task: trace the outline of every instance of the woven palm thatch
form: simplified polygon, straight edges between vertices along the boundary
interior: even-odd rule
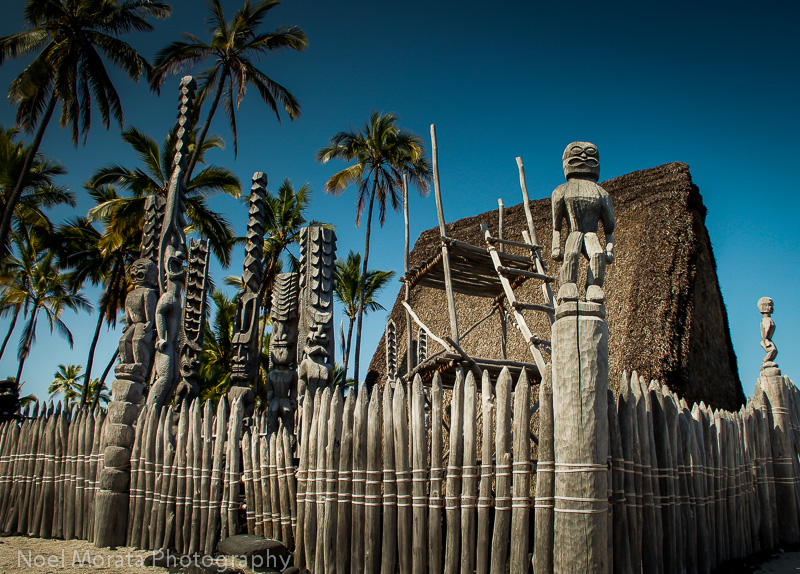
[[[605,285],[610,336],[610,386],[616,390],[624,370],[636,369],[644,377],[661,380],[691,403],[702,400],[716,408],[737,409],[745,401],[730,335],[727,316],[717,277],[714,256],[705,222],[706,209],[685,163],[672,163],[624,175],[601,183],[613,198],[617,218],[615,264],[608,267]],[[417,285],[412,291],[410,304],[422,321],[440,336],[450,335],[445,292]],[[501,314],[499,310],[461,339],[461,346],[470,356],[501,358]],[[491,211],[447,224],[447,236],[479,246],[485,246],[479,225],[486,222],[493,236],[498,234],[498,212]],[[532,214],[550,275],[558,276],[558,264],[549,259],[551,234],[550,198],[531,201]],[[491,312],[493,299],[455,294],[460,334]],[[438,227],[422,232],[410,256],[411,267],[421,269],[435,262],[441,252]],[[390,314],[397,327],[399,375],[406,373],[407,334],[402,287]],[[522,203],[505,209],[504,237],[522,242],[521,232],[527,228]],[[507,358],[528,363],[533,362],[520,334],[508,324]],[[381,340],[371,362],[367,382],[384,382],[386,374],[384,339]],[[543,303],[539,281],[529,280],[514,291],[520,302]],[[534,334],[549,340],[549,324],[544,314],[525,311],[526,319]],[[441,350],[430,340],[430,353]],[[522,251],[507,248],[509,252],[525,255]],[[417,328],[414,324],[413,333],[416,347]],[[585,280],[585,263],[580,284]]]

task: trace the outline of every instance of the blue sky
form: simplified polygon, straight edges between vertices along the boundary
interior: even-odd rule
[[[262,60],[259,68],[293,92],[304,108],[298,121],[280,123],[251,89],[239,112],[239,155],[234,161],[232,139],[224,116],[216,117],[212,126],[230,145],[207,159],[235,170],[246,186],[254,170],[267,172],[272,191],[287,177],[297,186],[309,181],[314,192],[309,217],[336,224],[340,254],[364,248],[364,230],[355,227],[354,191],[334,199],[322,193],[325,180],[345,164],[318,165],[313,155],[337,131],[361,126],[372,109],[397,113],[403,126],[427,138],[431,122],[437,125],[445,215],[448,221],[495,208],[498,196],[509,206],[521,200],[514,157],[523,157],[532,198],[546,197],[563,179],[559,156],[568,142],[578,139],[596,142],[602,154],[602,180],[673,161],[687,162],[708,208],[707,221],[745,393],[751,395],[761,359],[757,298],[767,295],[775,299],[777,361],[788,376],[800,379],[800,308],[796,301],[800,259],[796,251],[800,205],[800,153],[792,147],[800,128],[797,95],[800,90],[796,52],[798,4],[787,2],[675,2],[669,3],[617,2],[575,3],[495,1],[491,3],[412,0],[393,2],[287,0],[271,12],[264,29],[297,24],[307,32],[311,46],[303,53],[278,53]],[[68,132],[51,125],[40,150],[63,162],[70,172],[61,182],[76,190],[81,215],[91,206],[81,187],[97,167],[115,162],[134,166],[135,160],[114,126],[107,132],[95,116],[87,145],[74,149]],[[96,317],[64,315],[76,338],[74,349],[39,325],[39,340],[24,368],[25,391],[42,397],[59,363],[84,364]],[[143,84],[135,85],[113,71],[125,110],[125,122],[161,139],[175,121],[177,78],[169,82],[158,98]],[[205,38],[203,2],[173,1],[173,17],[156,23],[155,33],[126,37],[148,58],[185,30]],[[374,230],[369,267],[402,271],[402,213],[388,213],[385,227]],[[437,224],[433,197],[411,196],[411,239]],[[382,331],[387,313],[377,312],[367,317],[362,354],[363,373]],[[243,235],[247,209],[229,197],[214,199],[214,207],[226,214]],[[21,29],[23,3],[18,0],[4,9],[0,36]],[[102,369],[116,346],[119,333],[105,331],[98,347],[96,369]],[[7,87],[26,59],[0,67],[0,84]],[[228,270],[213,269],[214,278],[241,273],[241,249]],[[1,376],[15,374],[13,346],[0,363]],[[12,125],[14,109],[0,103],[0,123]],[[380,300],[389,309],[400,283],[387,289]],[[228,16],[241,2],[222,0]],[[56,220],[73,214],[59,211]]]

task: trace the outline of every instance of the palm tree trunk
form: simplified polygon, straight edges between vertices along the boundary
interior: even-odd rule
[[[106,378],[117,359],[119,354],[119,348],[117,348],[111,358],[100,379],[96,392],[95,392],[92,406],[93,410],[97,408],[101,391],[104,386]]]
[[[7,333],[0,348],[0,360],[3,355],[18,318],[20,310],[18,306],[14,312],[11,324]]]
[[[185,184],[188,185],[195,167],[198,161],[202,145],[210,128],[210,124],[220,101],[227,74],[227,66],[222,69],[213,101],[201,132],[195,141],[195,148],[190,158],[184,177]]]
[[[81,398],[80,406],[85,406],[87,403],[89,388],[91,381],[91,374],[96,346],[98,341],[102,325],[105,318],[105,309],[101,307],[93,338],[90,346],[89,353]]]
[[[16,377],[16,381],[18,385],[21,384],[21,374],[26,360],[31,350],[33,334],[35,331],[38,309],[37,307],[34,307],[31,318],[27,326],[23,335],[23,345],[19,357],[20,361]]]
[[[2,221],[0,225],[0,249],[5,246],[11,227],[14,211],[21,197],[22,192],[25,186],[25,182],[41,143],[45,131],[54,111],[57,101],[57,97],[53,91],[44,114],[41,119],[34,138],[25,160],[17,182],[9,198],[4,211]],[[0,261],[4,256],[4,249],[0,253]]]
[[[358,321],[356,333],[356,337],[354,363],[354,383],[356,388],[358,388],[359,382],[359,369],[360,351],[363,321],[363,307],[369,252],[369,248],[371,229],[371,219],[375,196],[375,184],[373,184],[373,189],[370,198],[366,228],[364,259],[359,291]]]
[[[346,346],[345,351],[343,359],[343,373],[342,384],[347,385],[347,380],[348,360],[351,347],[352,336],[354,324],[353,318],[349,318],[348,335],[347,333]]]

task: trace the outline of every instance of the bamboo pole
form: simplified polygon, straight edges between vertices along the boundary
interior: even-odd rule
[[[459,338],[457,318],[452,282],[450,264],[449,249],[446,243],[442,241],[442,259],[444,272],[446,293],[448,306],[448,314],[450,323],[452,339],[459,344]],[[440,236],[442,238],[447,237],[441,195],[438,161],[438,149],[435,124],[431,124],[431,147],[433,171],[434,189],[438,220],[439,224]]]
[[[403,174],[403,200],[404,222],[404,276],[408,275],[410,267],[410,229],[409,206],[409,199],[407,174]],[[407,373],[411,373],[414,367],[413,338],[411,317],[406,310],[407,366]],[[405,282],[404,295],[405,302],[410,304],[410,285]]]
[[[494,409],[493,390],[489,373],[486,369],[482,374],[481,401],[482,433],[479,496],[477,503],[477,532],[476,559],[475,570],[477,574],[488,574],[489,568],[489,546],[486,542],[490,539],[491,533],[490,514],[493,507],[492,490],[493,471],[492,454],[493,419]]]
[[[461,536],[460,512],[462,487],[461,474],[463,462],[464,380],[463,371],[459,368],[456,372],[456,377],[451,400],[450,415],[449,453],[446,480],[445,508],[446,522],[446,537],[444,567],[444,574],[454,574],[459,571],[459,563]]]

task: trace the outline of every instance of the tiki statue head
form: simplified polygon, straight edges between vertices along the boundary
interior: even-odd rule
[[[129,272],[132,283],[137,286],[144,286],[152,288],[156,288],[158,277],[158,270],[156,265],[148,258],[143,258],[135,261],[131,266]]]
[[[566,178],[587,179],[594,181],[598,181],[600,172],[599,153],[597,148],[594,144],[587,142],[577,141],[571,143],[566,147],[562,158],[564,173]]]
[[[769,297],[763,297],[758,300],[757,305],[760,312],[763,314],[771,315],[774,309],[773,300]]]

